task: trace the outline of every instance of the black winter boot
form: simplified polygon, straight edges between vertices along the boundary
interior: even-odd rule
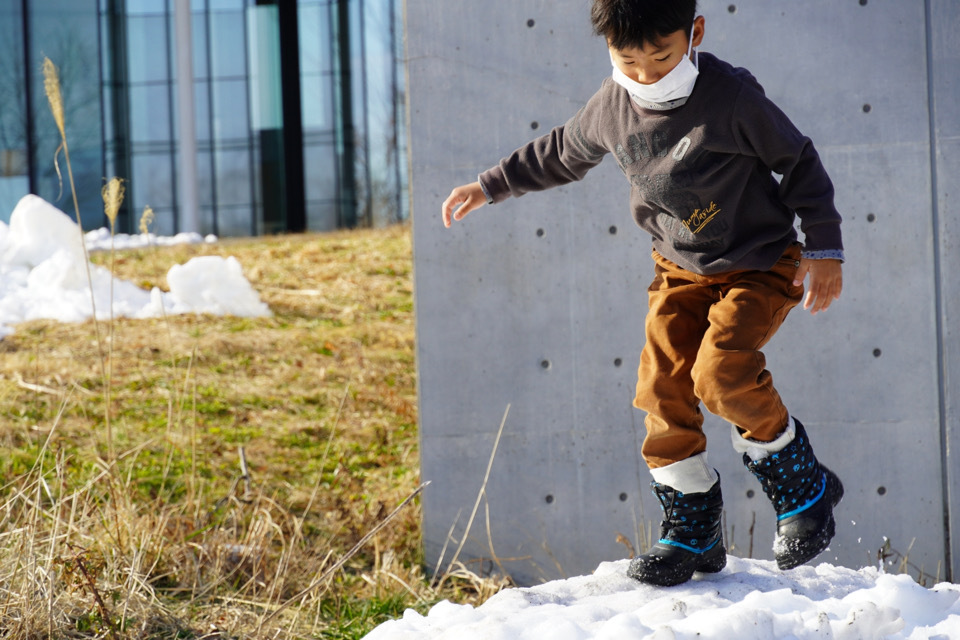
[[[688,581],[696,571],[714,573],[721,571],[726,564],[726,551],[723,543],[721,525],[722,497],[719,479],[707,492],[684,494],[666,485],[652,481],[651,486],[663,509],[664,519],[661,524],[661,538],[647,553],[632,560],[627,571],[629,576],[642,582],[662,586],[672,586]]]
[[[843,485],[834,473],[818,462],[802,424],[794,418],[796,430],[793,440],[781,449],[754,461],[746,452],[743,456],[744,465],[760,480],[764,492],[771,501],[777,514],[777,537],[773,547],[778,566],[782,570],[794,568],[811,560],[827,548],[836,531],[833,509],[843,498]]]

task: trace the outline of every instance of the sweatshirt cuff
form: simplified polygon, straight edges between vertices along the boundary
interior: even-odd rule
[[[478,175],[478,181],[484,196],[485,196],[487,204],[494,204],[494,201],[487,188],[483,183]]]
[[[842,254],[843,246],[841,230],[839,221],[824,221],[817,224],[808,225],[805,229],[803,224],[800,225],[804,235],[802,250],[804,257],[822,259],[836,257],[831,255],[825,255],[825,252],[838,252]]]
[[[843,250],[826,250],[806,251],[802,251],[802,257],[808,259],[816,260],[827,259],[831,259],[840,260],[841,262],[845,262],[844,251]]]
[[[503,201],[510,197],[511,193],[508,186],[502,171],[498,165],[482,173],[478,176],[478,180],[485,196],[488,204],[495,204]]]

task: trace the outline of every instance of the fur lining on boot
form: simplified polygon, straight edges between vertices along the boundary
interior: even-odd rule
[[[707,464],[707,452],[703,452],[681,461],[673,463],[667,466],[649,470],[657,483],[671,487],[685,494],[707,492],[717,481],[719,477],[715,470]]]
[[[772,442],[762,442],[744,438],[736,425],[731,425],[733,446],[738,453],[745,454],[755,461],[763,459],[772,453],[778,452],[791,443],[796,435],[796,428],[793,417],[789,417],[784,431]]]

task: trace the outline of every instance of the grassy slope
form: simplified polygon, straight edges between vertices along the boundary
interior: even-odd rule
[[[0,557],[0,582],[19,595],[0,610],[0,626],[14,630],[10,636],[110,633],[123,637],[189,637],[219,631],[221,637],[270,636],[281,627],[289,637],[359,637],[385,616],[444,597],[470,598],[469,588],[452,584],[444,594],[430,589],[419,570],[419,508],[410,506],[332,578],[264,625],[265,615],[308,585],[418,485],[410,232],[405,226],[379,230],[226,241],[221,243],[118,252],[114,264],[115,275],[139,284],[164,288],[168,267],[198,255],[234,255],[274,315],[268,318],[173,316],[165,319],[101,321],[102,355],[93,323],[26,322],[0,343],[0,478],[4,484],[1,534],[8,544]],[[105,420],[107,388],[110,392],[110,429]],[[249,466],[249,483],[240,477],[242,460]],[[110,254],[97,254],[94,261],[110,265]]]

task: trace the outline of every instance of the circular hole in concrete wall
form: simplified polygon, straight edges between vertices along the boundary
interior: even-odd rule
[[[536,231],[537,238],[538,237],[543,237],[545,234],[545,232],[543,228],[538,228]]]
[[[617,367],[621,367],[622,365],[622,359],[620,358],[616,358],[614,361],[614,366]]]
[[[747,490],[746,495],[748,499],[752,499],[755,495],[755,491],[751,489],[749,490]]]
[[[533,130],[537,130],[539,127],[539,122],[537,121],[532,121],[530,125],[531,129]]]
[[[548,504],[552,504],[554,501],[554,497],[552,494],[548,494],[545,498],[545,502]]]
[[[612,235],[616,235],[618,231],[618,230],[617,226],[613,225],[611,226],[610,226],[608,232]]]
[[[628,499],[628,495],[625,491],[619,495],[619,500],[622,502],[626,502]]]
[[[535,25],[535,20],[533,19],[528,19],[527,23],[526,23],[529,28],[533,28]]]
[[[865,113],[870,113],[872,109],[872,106],[868,103],[863,105],[862,110]]]
[[[871,223],[872,223],[876,221],[876,215],[870,212],[867,216],[867,221]]]
[[[865,6],[868,4],[868,0],[859,0],[860,7],[861,6]]]
[[[885,487],[884,486],[880,486],[877,490],[878,495],[882,495],[881,496],[885,495],[886,491],[887,491]]]
[[[875,348],[873,351],[873,355],[876,359],[877,358],[881,357],[883,351],[879,348]]]
[[[546,370],[551,368],[551,363],[549,360],[545,359],[541,361],[540,365],[542,369]]]
[[[727,9],[729,13],[734,14],[737,12],[737,6],[734,4],[730,4]]]

